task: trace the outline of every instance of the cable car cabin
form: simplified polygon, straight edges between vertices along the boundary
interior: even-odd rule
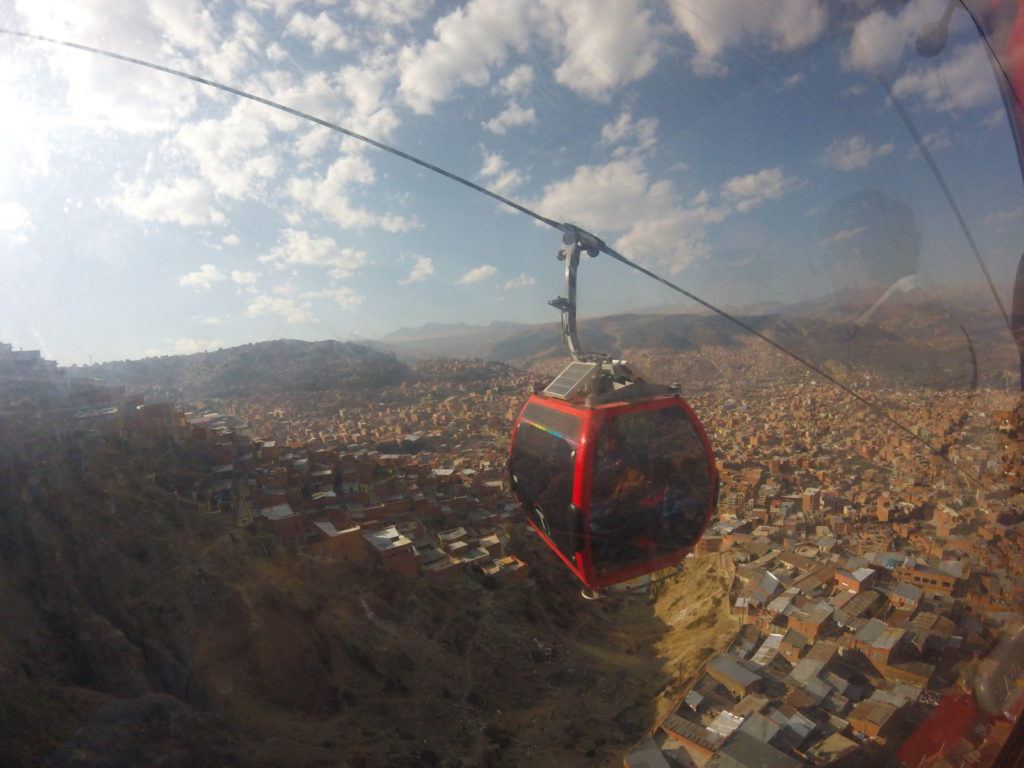
[[[556,386],[575,367],[585,367],[594,376],[598,363],[572,363],[543,393],[532,395],[521,411],[513,432],[509,463],[512,486],[532,526],[587,587],[597,590],[676,564],[690,552],[706,530],[717,499],[718,476],[710,443],[692,408],[672,388],[636,382],[605,393],[570,400],[572,393]]]

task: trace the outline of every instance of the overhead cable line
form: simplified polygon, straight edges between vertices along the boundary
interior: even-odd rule
[[[0,28],[0,33],[75,49],[140,66],[199,83],[272,108],[317,124],[375,147],[451,179],[477,191],[556,229],[561,228],[558,223],[467,179],[387,144],[305,112],[226,84],[149,61],[86,45],[4,28]]]
[[[742,320],[622,255],[598,238],[569,223],[559,223],[465,178],[387,144],[302,111],[223,83],[149,61],[82,44],[0,27],[0,33],[77,50],[136,65],[208,86],[295,116],[372,146],[439,174],[487,196],[559,231],[569,237],[584,234],[588,243],[593,245],[601,252],[688,298],[760,339],[848,394],[867,407],[870,411],[926,447],[928,451],[944,460],[964,475],[970,482],[980,486],[978,482],[918,434],[849,386],[798,354]]]
[[[852,388],[810,361],[755,328],[748,323],[713,305],[701,298],[625,257],[609,247],[605,246],[601,249],[606,254],[677,292],[726,319],[765,342],[826,380],[867,407],[870,411],[926,447],[930,453],[942,459],[964,475],[970,482],[980,486],[979,482],[913,430]]]

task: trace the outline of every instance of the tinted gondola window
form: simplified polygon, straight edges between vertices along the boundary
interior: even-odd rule
[[[517,494],[531,520],[550,538],[566,557],[572,559],[578,548],[579,523],[572,502],[576,448],[572,443],[550,432],[524,421],[517,430],[510,466]]]
[[[590,515],[594,563],[598,573],[608,573],[693,546],[703,529],[713,493],[708,455],[698,432],[682,407],[674,407],[627,413],[609,419],[602,425],[597,439],[590,499]]]

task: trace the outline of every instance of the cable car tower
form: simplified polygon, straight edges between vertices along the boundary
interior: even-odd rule
[[[718,476],[711,445],[697,416],[675,387],[644,382],[626,363],[603,354],[582,352],[576,322],[576,278],[582,252],[594,258],[605,248],[603,241],[575,226],[562,225],[564,247],[557,256],[565,262],[566,295],[548,302],[561,311],[562,335],[572,361],[546,388],[527,399],[514,428],[509,457],[510,482],[531,526],[583,583],[585,595],[677,564],[690,553],[706,529],[717,500]]]

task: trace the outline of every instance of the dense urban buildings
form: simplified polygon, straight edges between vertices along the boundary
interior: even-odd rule
[[[906,765],[980,765],[1001,743],[1004,729],[1024,708],[1024,694],[1017,683],[984,728],[957,729],[949,706],[984,670],[994,648],[1017,634],[1024,600],[1017,400],[1005,393],[904,390],[865,392],[891,419],[806,377],[749,391],[703,392],[693,402],[709,430],[724,479],[718,516],[700,547],[734,562],[733,609],[740,630],[690,683],[678,707],[626,761],[627,765],[760,765],[767,755],[781,765],[823,765],[901,750]],[[491,586],[525,576],[530,565],[506,554],[507,530],[520,521],[503,480],[507,430],[529,388],[528,378],[511,372],[452,386],[449,379],[473,364],[453,362],[437,365],[438,378],[375,393],[373,398],[307,398],[223,403],[221,407],[254,434],[270,437],[224,472],[249,479],[234,486],[266,528],[284,548],[330,553],[332,540],[351,538],[350,556],[413,578],[492,576]],[[308,490],[284,519],[277,519],[288,483]],[[927,734],[938,722],[943,733],[960,733],[954,744],[932,743]],[[974,762],[937,755],[972,753]],[[302,528],[299,519],[323,519]]]
[[[698,548],[700,556],[718,556],[735,575],[728,598],[737,627],[682,686],[678,702],[624,761],[629,766],[855,765],[897,757],[906,766],[987,766],[1024,710],[1024,677],[1006,658],[1018,658],[1024,596],[1024,496],[1021,492],[1021,407],[1015,394],[1000,391],[864,390],[875,411],[809,376],[702,392],[691,398],[712,439],[723,480],[717,516]],[[135,430],[206,444],[220,461],[192,493],[194,502],[231,529],[251,529],[280,558],[327,558],[367,573],[379,568],[405,579],[458,579],[494,591],[528,581],[532,565],[513,551],[524,524],[505,480],[509,429],[534,382],[532,375],[483,361],[437,361],[421,366],[415,380],[371,390],[306,393],[214,400],[184,406],[153,404],[97,381],[60,383],[77,428],[111,438]],[[53,380],[55,373],[23,356],[11,362]]]
[[[721,552],[737,565],[732,608],[740,628],[725,652],[708,660],[704,673],[691,680],[677,708],[626,762],[634,766],[853,765],[896,755],[907,766],[988,766],[1024,708],[1021,669],[996,671],[998,656],[1021,651],[1011,644],[1020,633],[1024,593],[1018,401],[1009,393],[912,390],[863,393],[906,429],[821,384],[808,380],[775,384],[742,394],[702,395],[698,409],[708,425],[722,465],[724,482],[718,516],[701,548]],[[984,713],[975,710],[969,691],[998,675],[1003,696]]]

